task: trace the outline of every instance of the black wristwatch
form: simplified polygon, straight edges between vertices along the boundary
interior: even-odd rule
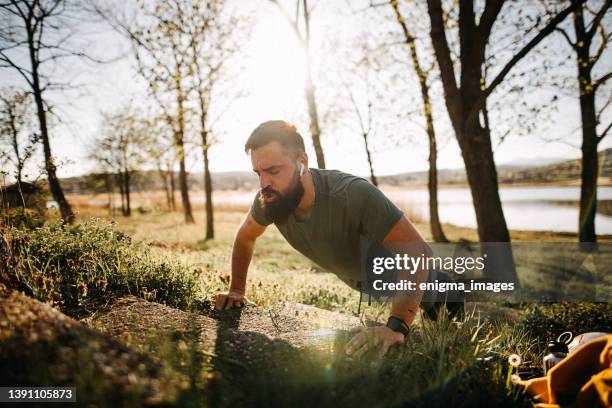
[[[387,327],[396,332],[398,332],[404,335],[404,338],[406,338],[410,332],[410,329],[403,320],[395,316],[390,316],[386,324]]]

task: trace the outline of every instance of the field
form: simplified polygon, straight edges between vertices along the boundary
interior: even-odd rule
[[[445,406],[477,406],[488,403],[504,406],[530,406],[529,398],[509,382],[510,375],[517,373],[526,378],[541,375],[541,363],[547,341],[567,329],[576,333],[611,329],[609,304],[573,304],[469,305],[465,318],[448,320],[444,315],[436,321],[418,318],[406,348],[393,350],[383,361],[371,355],[355,360],[345,356],[341,349],[346,337],[339,336],[325,354],[309,349],[293,349],[264,337],[250,346],[259,357],[246,361],[243,348],[224,347],[218,339],[224,336],[222,318],[211,353],[199,349],[195,340],[151,335],[146,328],[136,326],[117,335],[121,342],[173,369],[178,380],[169,380],[162,393],[172,397],[171,404],[183,406],[269,405],[322,406],[368,405]],[[46,229],[14,234],[12,242],[21,242],[19,259],[30,279],[58,289],[38,292],[43,299],[69,315],[110,334],[123,323],[109,314],[100,320],[105,306],[126,295],[163,303],[180,310],[218,319],[211,309],[213,295],[227,289],[233,235],[247,209],[233,206],[219,207],[215,214],[216,238],[204,242],[204,212],[196,206],[195,224],[187,225],[182,222],[182,214],[143,206],[130,217],[110,217],[107,210],[73,196],[78,205],[78,227],[68,231],[53,227],[52,215]],[[278,301],[296,302],[335,312],[340,316],[355,317],[360,297],[332,274],[321,270],[291,248],[273,226],[258,240],[249,276],[247,296],[258,305],[252,319],[277,313]],[[516,242],[557,241],[575,241],[573,234],[514,232],[512,236]],[[361,321],[381,322],[386,319],[386,306],[363,303]],[[453,241],[476,240],[475,230],[444,225],[446,234]],[[521,355],[523,362],[517,369],[508,365],[508,356],[514,353]],[[427,224],[416,221],[415,225],[426,239],[430,238]],[[52,293],[68,291],[59,302]],[[102,390],[89,398],[107,398]],[[291,332],[291,327],[277,327],[278,332]],[[151,324],[163,326],[160,317]],[[133,407],[142,404],[136,397]]]

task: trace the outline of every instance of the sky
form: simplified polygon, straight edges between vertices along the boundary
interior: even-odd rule
[[[248,10],[254,17],[254,25],[241,57],[237,84],[246,96],[232,104],[219,124],[219,141],[211,150],[211,168],[213,172],[251,170],[250,160],[241,147],[250,133],[260,122],[272,119],[284,119],[295,123],[306,141],[311,166],[316,167],[316,160],[310,141],[304,97],[304,57],[292,30],[279,11],[267,1],[252,1]],[[98,64],[75,61],[60,74],[72,77],[78,73],[77,80],[84,85],[75,93],[50,95],[64,120],[52,128],[52,148],[60,163],[58,174],[62,177],[81,175],[96,170],[96,164],[87,158],[93,138],[100,133],[101,113],[116,110],[127,100],[145,97],[145,86],[134,70],[135,64],[126,39],[106,28],[92,24],[87,31],[88,50],[95,54],[111,57],[125,56],[110,63]],[[508,137],[504,142],[494,147],[497,164],[527,163],[544,159],[579,158],[579,107],[576,98],[562,98],[557,111],[546,118],[547,125],[528,136]],[[344,1],[326,2],[319,0],[313,13],[312,26],[312,44],[317,94],[321,98],[319,115],[325,115],[324,109],[337,103],[329,91],[335,79],[323,78],[327,69],[338,68],[340,51],[333,48],[333,38],[342,43],[362,32],[365,16],[341,7]],[[390,124],[374,139],[373,156],[375,170],[378,175],[427,170],[427,137],[416,123],[421,119],[412,117]],[[328,168],[334,168],[358,175],[367,175],[368,171],[363,141],[356,128],[342,125],[323,127],[322,142]],[[433,106],[439,142],[438,167],[454,169],[463,167],[460,152],[449,125],[443,103]],[[419,110],[416,82],[405,83],[406,102],[400,110]],[[0,70],[0,86],[20,84],[15,74]],[[189,159],[188,167],[191,172],[202,172],[201,160],[195,155]],[[395,30],[395,21],[385,21],[377,30]],[[552,137],[564,137],[561,142],[548,142],[543,139]],[[537,89],[526,97],[538,100],[540,94]],[[381,113],[395,108],[382,102]],[[599,148],[612,146],[609,137]],[[399,139],[399,142],[389,143],[383,139]],[[564,46],[559,37],[559,46]]]

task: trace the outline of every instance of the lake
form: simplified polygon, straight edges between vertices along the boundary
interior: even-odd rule
[[[519,230],[540,230],[576,232],[578,223],[578,203],[580,192],[580,187],[501,187],[500,192],[508,228]],[[439,190],[439,214],[442,222],[465,227],[476,228],[476,219],[469,188],[443,188]],[[428,207],[428,191],[424,188],[386,188],[381,189],[401,208],[425,221],[429,220]],[[214,205],[228,205],[247,206],[252,203],[255,192],[215,192]],[[601,234],[612,234],[612,217],[597,213],[596,218],[596,233]],[[612,187],[598,187],[598,200],[612,200]],[[192,202],[203,201],[203,197],[193,195]]]
[[[580,194],[580,187],[501,187],[500,194],[505,216],[509,229],[522,230],[542,230],[576,232],[578,227],[578,202]],[[467,227],[476,227],[476,218],[472,203],[471,195],[468,188],[444,188],[439,190],[438,197],[441,222]],[[426,189],[407,189],[401,190],[386,191],[387,195],[399,205],[408,207],[412,213],[424,220],[428,220],[428,193]],[[596,233],[601,234],[612,234],[612,217],[599,213],[596,216]],[[598,200],[612,200],[612,187],[598,187]]]

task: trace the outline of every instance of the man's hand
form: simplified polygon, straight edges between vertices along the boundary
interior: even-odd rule
[[[245,304],[250,303],[242,292],[234,291],[230,291],[227,293],[221,293],[216,295],[215,304],[215,309],[220,310],[230,309],[235,308],[241,308],[245,306]]]
[[[347,355],[359,357],[371,349],[380,347],[378,357],[383,357],[391,346],[403,344],[404,340],[404,335],[398,332],[396,332],[385,326],[378,326],[376,327],[360,327],[357,334],[353,336],[347,344],[345,351]]]

